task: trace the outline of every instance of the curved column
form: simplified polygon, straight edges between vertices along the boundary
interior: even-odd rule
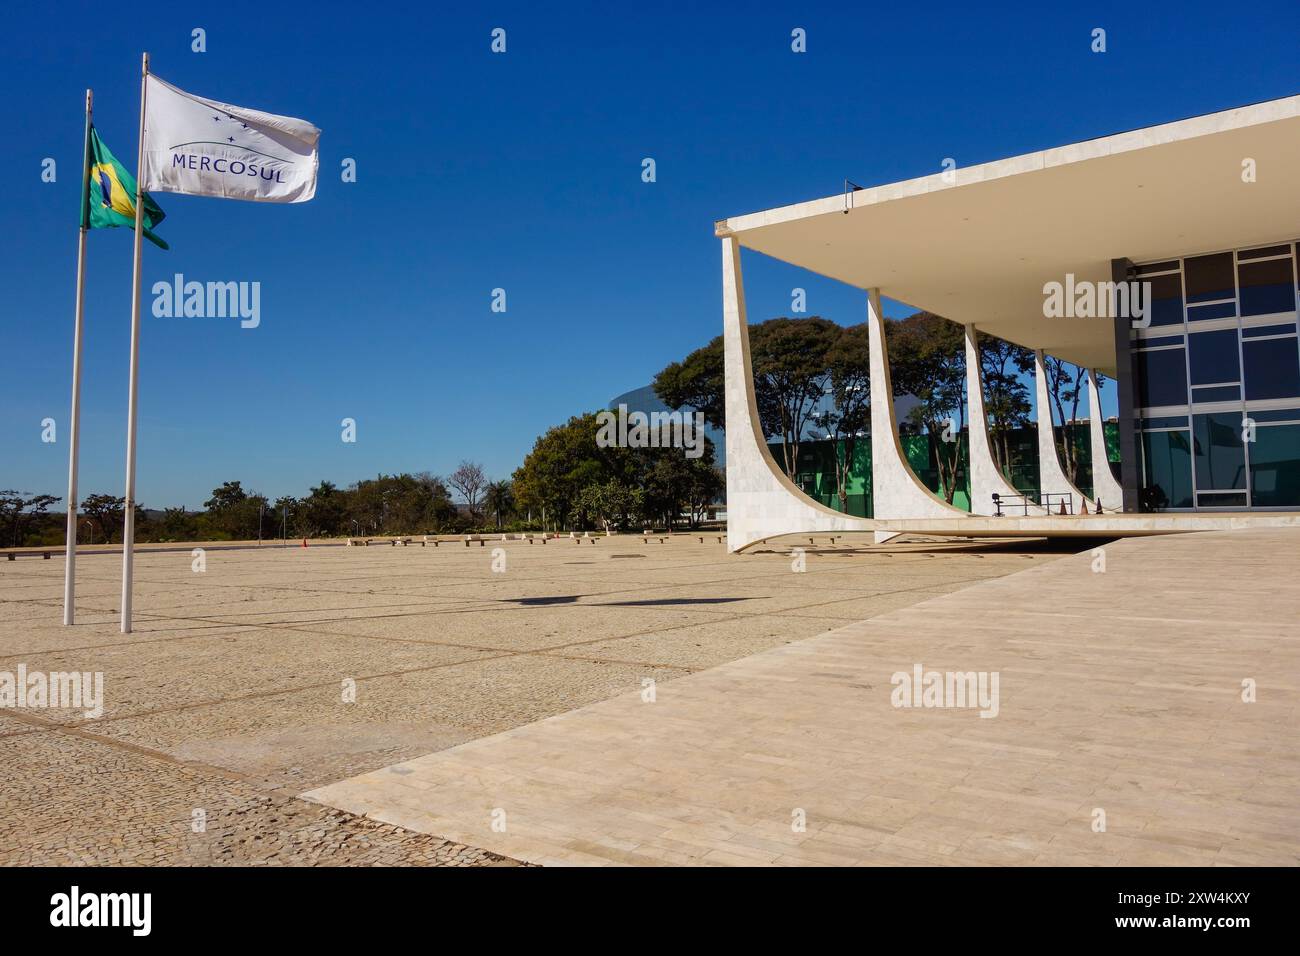
[[[1091,500],[1069,481],[1061,465],[1055,444],[1052,414],[1048,389],[1043,349],[1035,350],[1035,371],[1038,443],[1040,478],[1040,493],[1072,493],[1077,501],[1093,506]],[[1080,507],[1077,502],[1075,507],[1076,513]]]
[[[1014,503],[1009,511],[1004,507],[1004,513],[1020,514],[1020,493],[1007,480],[997,465],[992,453],[984,402],[983,382],[976,328],[973,324],[965,324],[965,337],[968,420],[968,440],[972,514],[993,515],[997,513],[991,495],[1011,496]],[[1043,514],[1043,509],[1030,506],[1030,513]]]
[[[727,512],[727,550],[734,553],[768,538],[798,532],[832,532],[872,530],[873,520],[844,515],[806,497],[783,472],[770,455],[757,411],[738,240],[734,237],[722,237]]]
[[[868,290],[868,310],[870,370],[873,514],[877,520],[892,519],[969,517],[969,513],[948,503],[933,493],[920,481],[907,463],[901,444],[895,418],[892,383],[890,376],[884,321],[878,287]],[[894,535],[876,533],[878,542]]]
[[[1088,386],[1091,454],[1093,477],[1094,504],[1099,501],[1104,511],[1123,511],[1123,493],[1121,485],[1115,478],[1109,466],[1104,431],[1104,421],[1096,373],[1094,369],[1088,368]]]

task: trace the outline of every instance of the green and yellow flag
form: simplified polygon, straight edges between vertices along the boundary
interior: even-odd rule
[[[137,181],[114,157],[92,126],[90,132],[90,153],[87,158],[87,186],[82,213],[82,228],[134,227],[136,212],[134,203]],[[165,218],[164,212],[148,194],[143,193],[143,235],[162,249],[169,249],[168,244],[151,231]]]

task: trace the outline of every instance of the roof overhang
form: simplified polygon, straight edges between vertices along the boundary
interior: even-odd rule
[[[1044,283],[1067,280],[1110,281],[1113,258],[1142,262],[1297,239],[1300,223],[1300,101],[1297,95],[920,178],[718,221],[717,235],[735,235],[742,246],[864,289],[878,287],[883,295],[1076,363],[1115,373],[1114,332],[1111,319],[1044,318]],[[1254,159],[1255,182],[1243,182],[1243,162]]]

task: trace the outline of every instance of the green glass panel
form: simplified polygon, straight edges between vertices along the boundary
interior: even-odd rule
[[[1143,464],[1143,486],[1141,493],[1143,510],[1156,510],[1166,508],[1187,508],[1192,506],[1190,435],[1188,431],[1144,432],[1141,437]]]
[[[1255,442],[1250,445],[1252,505],[1259,507],[1300,506],[1300,425],[1259,426],[1256,430]]]
[[[1211,414],[1194,415],[1192,420],[1196,471],[1196,484],[1198,491],[1238,489],[1246,489],[1245,450],[1242,438],[1242,414],[1238,411]]]

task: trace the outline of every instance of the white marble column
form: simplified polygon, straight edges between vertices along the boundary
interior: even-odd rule
[[[1088,371],[1088,387],[1091,455],[1093,476],[1093,497],[1094,505],[1099,501],[1103,511],[1122,511],[1123,503],[1122,487],[1115,478],[1109,466],[1104,431],[1104,420],[1096,372],[1091,367]]]
[[[723,290],[726,472],[728,525],[727,550],[733,553],[772,537],[799,532],[832,532],[872,530],[873,521],[841,514],[811,499],[796,487],[770,455],[757,410],[738,239],[727,235],[721,239]]]
[[[1040,491],[1044,494],[1051,493],[1056,494],[1069,493],[1073,495],[1073,511],[1078,513],[1083,503],[1087,503],[1092,511],[1091,503],[1082,492],[1069,481],[1061,465],[1054,438],[1053,420],[1045,364],[1044,351],[1035,349],[1035,371],[1038,443],[1040,474]],[[1059,508],[1059,499],[1054,499],[1050,509],[1053,513]]]
[[[991,495],[1013,496],[1003,508],[1003,514],[1024,515],[1020,494],[1004,476],[993,457],[984,402],[983,380],[976,329],[973,324],[965,324],[966,371],[968,418],[968,441],[972,514],[993,515],[997,513]],[[1028,509],[1030,514],[1043,514],[1042,509],[1032,506]]]
[[[969,517],[968,512],[949,504],[929,490],[917,477],[908,464],[901,445],[895,415],[884,324],[879,289],[868,289],[868,308],[870,368],[873,514],[875,519],[938,518]],[[893,536],[877,532],[877,541]]]

